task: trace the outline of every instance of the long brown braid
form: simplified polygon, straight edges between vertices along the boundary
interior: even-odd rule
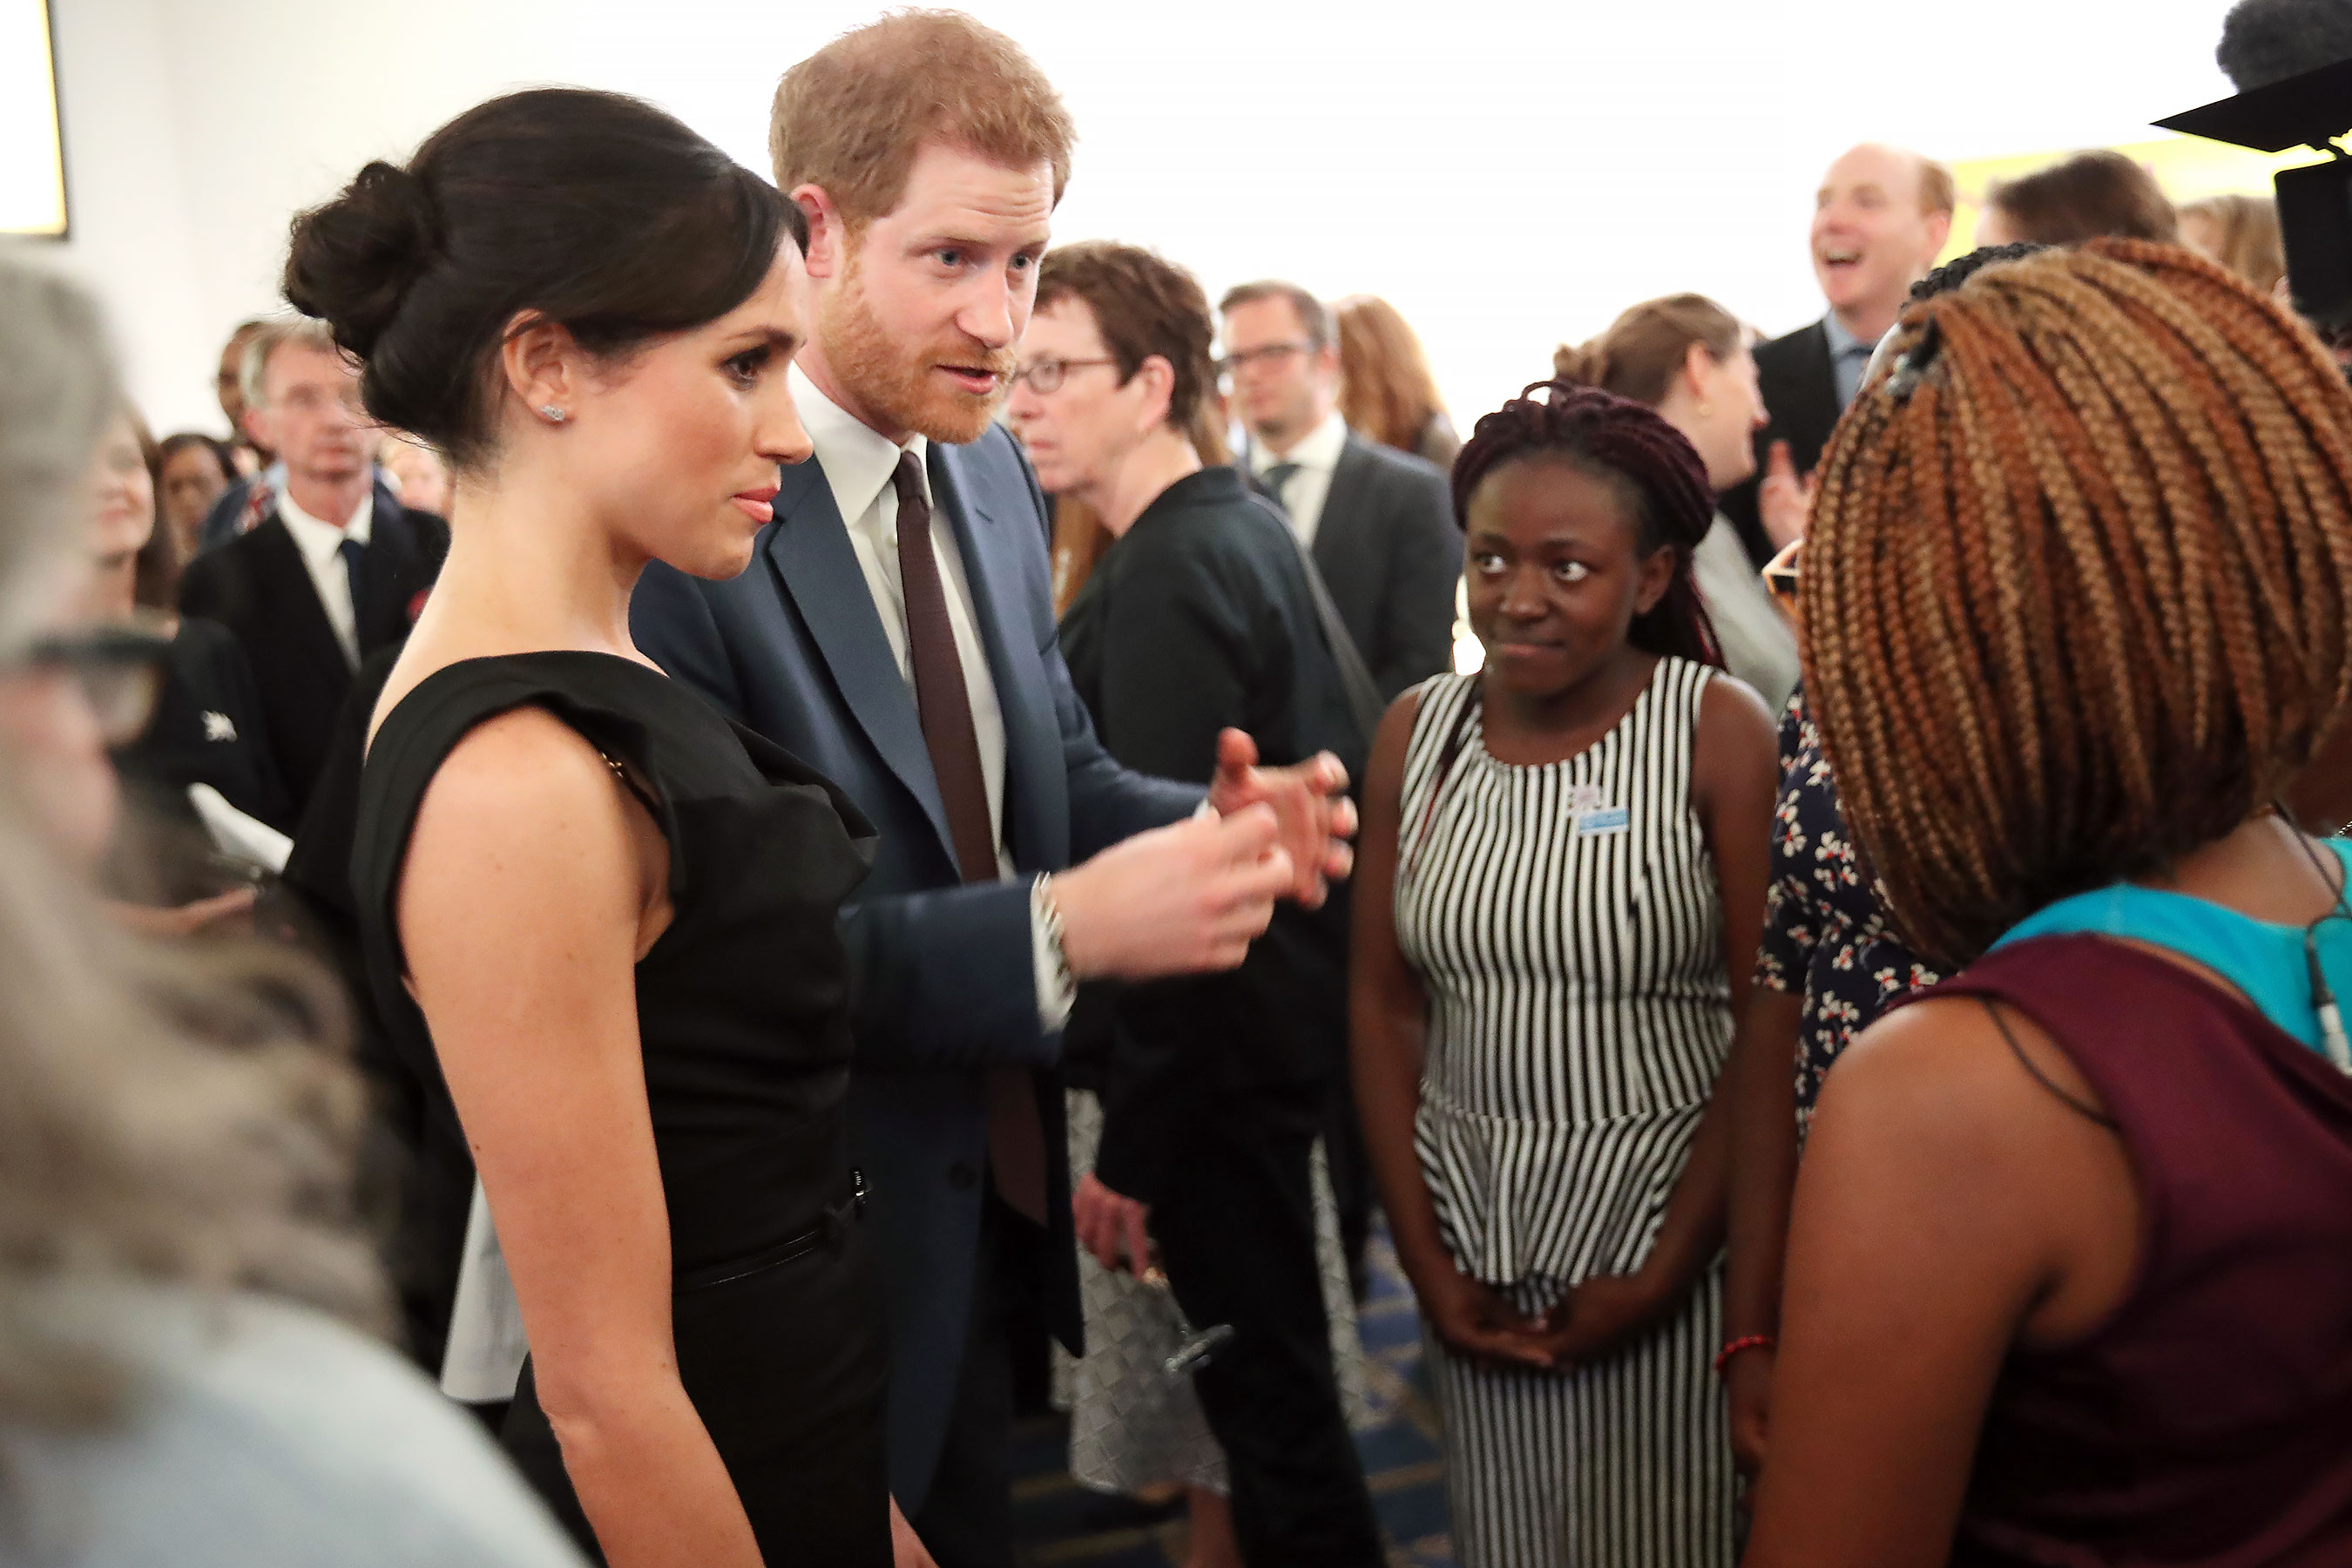
[[[1945,964],[1965,964],[2017,921],[2054,899],[2158,868],[2242,824],[2299,773],[2352,691],[2352,390],[2305,327],[2220,268],[2184,250],[2144,241],[2107,240],[1988,267],[1954,291],[1910,304],[1897,327],[1895,372],[1857,399],[1824,454],[1801,579],[1805,687],[1851,828],[1907,940]]]
[[[1634,617],[1628,641],[1645,653],[1679,657],[1719,667],[1724,663],[1713,626],[1696,588],[1694,554],[1714,521],[1714,499],[1702,461],[1685,437],[1649,406],[1570,380],[1529,384],[1519,396],[1481,417],[1451,471],[1455,521],[1466,531],[1470,500],[1484,479],[1498,467],[1540,452],[1559,455],[1625,490],[1634,510],[1638,548],[1644,558],[1661,547],[1676,552],[1675,570],[1664,596],[1649,613]]]

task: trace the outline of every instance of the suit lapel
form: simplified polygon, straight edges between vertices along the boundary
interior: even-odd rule
[[[377,486],[364,575],[368,591],[366,603],[355,605],[358,640],[362,657],[405,635],[409,625],[403,595],[412,574],[407,570],[415,556],[412,530],[404,510],[384,487]]]
[[[1005,772],[1002,835],[1018,856],[1025,836],[1015,830],[1029,803],[1044,798],[1034,771],[1047,763],[1062,766],[1057,723],[1037,659],[1018,644],[1025,621],[1015,574],[1000,556],[1005,543],[987,485],[965,448],[929,446],[929,471],[936,501],[944,508],[953,528],[1005,731]]]
[[[1801,371],[1805,388],[1803,406],[1815,412],[1820,420],[1818,430],[1807,433],[1816,451],[1825,444],[1842,412],[1826,327],[1822,322],[1816,322],[1803,339],[1806,352]]]
[[[913,698],[882,625],[872,593],[818,459],[782,469],[766,551],[783,590],[824,661],[844,702],[884,762],[923,807],[943,847],[951,845],[945,813]]]
[[[304,663],[332,669],[341,679],[348,680],[352,662],[326,614],[307,565],[289,531],[274,511],[253,531],[251,550],[259,603],[271,607],[268,619],[279,626]]]
[[[1311,554],[1327,579],[1361,553],[1357,545],[1366,524],[1372,464],[1361,448],[1360,437],[1349,431],[1337,463],[1317,525]]]

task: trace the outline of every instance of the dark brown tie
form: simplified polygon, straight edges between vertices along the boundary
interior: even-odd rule
[[[992,882],[1000,879],[989,802],[966,679],[950,619],[918,459],[903,452],[892,478],[898,500],[897,539],[909,654],[922,731],[944,807],[956,861],[965,883]],[[991,1167],[1000,1194],[1012,1207],[1042,1226],[1045,1218],[1045,1167],[1043,1131],[1032,1074],[1025,1068],[998,1067],[985,1072]]]

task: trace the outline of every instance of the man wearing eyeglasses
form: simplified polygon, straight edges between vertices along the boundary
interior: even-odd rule
[[[1220,301],[1225,357],[1221,365],[1250,437],[1246,462],[1254,483],[1283,509],[1309,552],[1384,699],[1451,667],[1455,587],[1462,570],[1462,535],[1454,521],[1446,476],[1430,462],[1372,442],[1347,426],[1338,409],[1339,357],[1329,313],[1313,294],[1293,283],[1268,280],[1237,286]]]

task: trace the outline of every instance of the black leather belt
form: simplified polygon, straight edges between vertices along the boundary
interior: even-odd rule
[[[868,1194],[861,1171],[852,1170],[851,1193],[840,1202],[825,1208],[816,1225],[759,1251],[718,1264],[676,1274],[673,1290],[680,1292],[703,1290],[742,1279],[820,1250],[837,1248],[846,1236],[850,1223],[863,1217]]]

